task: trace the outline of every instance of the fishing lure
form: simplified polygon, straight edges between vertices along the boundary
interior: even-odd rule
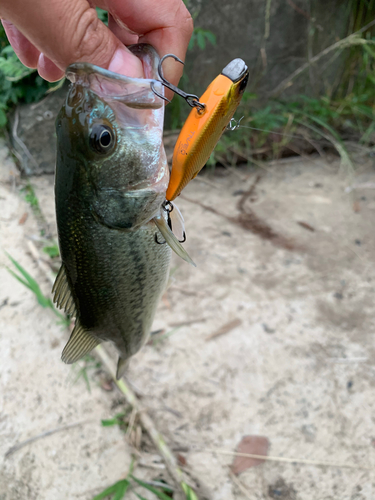
[[[182,63],[180,59],[170,53],[160,60],[158,72],[163,84],[179,95],[183,97],[193,109],[190,113],[178,137],[173,154],[171,175],[165,198],[169,201],[174,200],[191,180],[196,176],[206,163],[222,134],[230,122],[240,102],[248,81],[249,75],[248,67],[242,59],[238,58],[230,62],[217,77],[213,80],[200,99],[195,95],[185,93],[166,80],[163,75],[161,65],[168,56]]]

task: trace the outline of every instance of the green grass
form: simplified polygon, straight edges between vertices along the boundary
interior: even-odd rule
[[[29,205],[33,213],[37,219],[38,220],[44,219],[43,218],[38,199],[36,195],[33,187],[30,182],[31,181],[27,181],[25,186],[21,188],[21,192],[23,195],[25,200]]]
[[[353,168],[352,161],[346,145],[346,139],[354,140],[365,147],[373,147],[375,143],[375,93],[371,92],[360,96],[353,94],[349,95],[342,99],[329,99],[328,97],[312,98],[304,96],[298,96],[292,101],[275,100],[269,101],[262,107],[255,94],[245,93],[244,98],[235,116],[238,120],[242,117],[238,128],[233,131],[229,130],[225,133],[211,156],[208,165],[222,164],[229,166],[253,161],[251,159],[266,161],[276,159],[281,156],[297,154],[288,148],[298,143],[299,149],[311,151],[311,144],[315,144],[323,150],[335,150],[349,170]]]
[[[7,122],[7,112],[20,102],[32,103],[40,100],[46,92],[52,85],[41,78],[36,71],[25,67],[19,60],[9,44],[2,25],[0,25],[0,129],[6,126]]]
[[[131,483],[126,479],[117,482],[104,490],[99,494],[95,496],[92,500],[101,500],[108,499],[111,495],[111,500],[121,500],[124,498],[127,491]]]
[[[18,281],[32,292],[36,298],[39,305],[40,305],[44,308],[50,308],[59,319],[62,325],[66,327],[70,321],[55,308],[53,304],[51,299],[45,296],[41,290],[39,285],[35,279],[10,255],[6,253],[7,256],[14,266],[16,271],[10,268],[7,268],[8,272]]]
[[[110,500],[122,500],[128,491],[133,491],[136,486],[138,486],[152,493],[154,497],[160,500],[171,500],[171,494],[174,490],[166,484],[162,486],[157,487],[153,484],[150,484],[137,478],[131,474],[128,474],[127,478],[119,481],[108,487],[91,500]],[[189,488],[186,493],[186,500],[198,500],[196,496],[188,496],[191,489]],[[135,491],[135,495],[141,500],[147,500],[140,494]]]
[[[101,368],[101,362],[97,360],[93,355],[87,354],[81,359],[77,362],[73,364],[72,368],[74,375],[72,382],[72,385],[76,384],[81,378],[83,380],[89,393],[91,394],[91,387],[89,375],[90,371],[91,373]]]
[[[47,245],[43,247],[43,251],[52,259],[56,258],[60,256],[60,253],[58,245],[55,241],[54,243],[50,244],[47,244]]]
[[[134,462],[132,461],[128,472],[125,479],[122,479],[116,482],[112,485],[106,488],[91,500],[121,500],[125,498],[127,492],[134,492],[135,496],[141,500],[146,500],[142,495],[134,491],[135,488],[140,487],[145,490],[152,493],[155,498],[161,500],[171,500],[174,489],[166,483],[157,480],[148,482],[141,480],[133,475]],[[198,500],[198,499],[189,486],[184,483],[184,488],[186,496],[186,500]]]
[[[16,279],[27,288],[34,294],[39,304],[44,308],[49,308],[53,310],[55,314],[60,317],[62,316],[54,307],[52,302],[50,298],[45,297],[36,281],[16,260],[7,253],[6,254],[18,272],[17,274],[13,269],[7,268],[8,272]]]

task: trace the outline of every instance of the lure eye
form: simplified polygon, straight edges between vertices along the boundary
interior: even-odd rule
[[[101,124],[95,124],[92,129],[89,140],[90,146],[94,151],[101,154],[105,154],[112,150],[115,144],[115,134],[112,128],[109,126]]]
[[[249,77],[249,73],[248,71],[246,75],[243,79],[240,84],[239,88],[239,92],[241,92],[242,93],[245,89],[247,85]]]

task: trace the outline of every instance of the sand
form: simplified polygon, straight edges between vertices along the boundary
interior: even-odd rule
[[[171,270],[171,283],[159,306],[153,329],[163,329],[169,334],[154,345],[147,345],[132,360],[126,377],[142,396],[142,402],[170,447],[183,456],[193,477],[201,481],[214,500],[270,499],[289,500],[369,500],[375,497],[374,472],[359,468],[373,466],[375,458],[374,404],[375,230],[375,190],[367,183],[375,182],[374,161],[369,157],[357,163],[354,176],[340,171],[338,159],[314,157],[273,163],[264,170],[247,167],[228,172],[220,169],[191,183],[177,203],[186,220],[187,250],[198,266],[193,268],[174,255]],[[40,235],[40,225],[20,190],[21,182],[4,143],[0,144],[0,500],[87,500],[127,474],[133,450],[119,426],[103,427],[100,422],[124,410],[124,398],[107,380],[104,368],[88,369],[91,393],[82,377],[75,380],[83,364],[68,367],[59,359],[69,334],[52,311],[39,306],[34,295],[6,271],[12,266],[4,251],[10,254],[36,279],[47,296],[51,286],[30,253],[28,241]],[[233,451],[244,435],[266,436],[270,443],[269,456],[295,458],[295,463],[267,462],[242,472],[234,482],[228,470],[233,458],[213,449]],[[56,236],[52,175],[30,178],[51,234]],[[244,207],[252,222],[262,220],[263,234],[275,234],[269,241],[230,220],[239,214],[236,206],[242,192],[250,187],[259,173],[261,178]],[[155,449],[143,439],[141,449],[142,461],[154,467],[137,466],[133,474],[143,479],[168,478]],[[5,453],[16,444],[54,428],[60,431],[28,444],[6,458]],[[333,462],[334,467],[300,464],[299,459]],[[347,194],[346,188],[354,183],[363,185]],[[211,207],[223,215],[208,211],[197,203]]]

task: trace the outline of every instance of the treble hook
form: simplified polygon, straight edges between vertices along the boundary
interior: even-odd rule
[[[163,62],[166,58],[170,57],[184,65],[184,62],[174,54],[166,54],[160,59],[158,67],[158,73],[163,85],[178,95],[185,99],[186,102],[192,107],[196,107],[201,114],[205,108],[205,104],[200,102],[198,96],[192,94],[188,94],[183,91],[166,80],[163,74],[162,67]],[[172,102],[162,95],[157,92],[154,87],[152,82],[151,87],[152,91],[159,97],[168,102]]]
[[[167,213],[167,222],[170,229],[173,233],[172,227],[172,224],[170,214],[173,210],[174,209],[174,205],[170,202],[166,200],[162,205],[162,207]],[[161,245],[166,243],[166,241],[163,242],[159,242],[157,233],[155,233],[154,239],[157,244]],[[177,240],[181,243],[184,243],[186,240],[186,234],[184,230],[183,235],[183,239],[181,240]]]

